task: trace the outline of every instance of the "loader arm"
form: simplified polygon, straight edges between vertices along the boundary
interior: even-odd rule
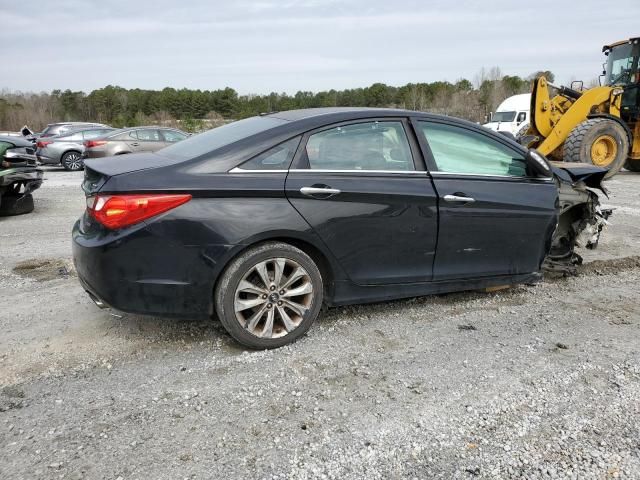
[[[581,92],[578,98],[572,98],[561,94],[550,98],[549,85],[544,76],[535,81],[532,99],[532,123],[540,137],[541,142],[537,145],[537,149],[545,155],[549,155],[562,145],[571,131],[593,113],[605,113],[613,116],[620,117],[620,109],[621,95],[613,95],[614,88],[609,86],[600,86]],[[609,102],[608,108],[603,107]]]

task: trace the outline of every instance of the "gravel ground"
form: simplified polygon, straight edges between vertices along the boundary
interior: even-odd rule
[[[328,310],[312,328],[309,334],[296,344],[274,351],[248,352],[234,344],[217,323],[180,322],[139,316],[114,317],[92,305],[71,272],[69,230],[84,208],[79,175],[48,168],[44,187],[36,193],[36,211],[28,216],[0,219],[0,431],[0,479],[207,479],[211,478],[314,479],[484,478],[571,479],[640,478],[640,266],[640,176],[622,173],[607,183],[613,194],[606,203],[617,208],[598,250],[583,253],[588,263],[578,276],[490,293],[468,292]]]

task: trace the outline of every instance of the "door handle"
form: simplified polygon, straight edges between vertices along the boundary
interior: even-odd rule
[[[471,197],[462,196],[456,195],[446,195],[442,198],[447,202],[454,203],[474,203],[475,199]]]
[[[317,187],[311,186],[313,187],[304,187],[300,188],[300,193],[307,196],[318,198],[328,198],[331,196],[341,193],[341,190],[328,187],[329,186],[323,187]]]
[[[139,143],[135,142],[131,143],[132,146],[139,146]]]

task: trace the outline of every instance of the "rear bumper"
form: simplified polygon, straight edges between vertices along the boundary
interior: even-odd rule
[[[176,239],[165,238],[156,235],[143,225],[127,232],[84,235],[81,231],[80,220],[73,227],[72,240],[73,260],[81,284],[98,306],[111,308],[128,313],[184,318],[205,319],[211,316],[213,304],[213,289],[218,272],[216,259],[223,257],[233,247],[229,246],[189,246]]]
[[[33,167],[27,167],[25,168],[12,168],[4,170],[0,169],[0,187],[6,187],[16,183],[23,183],[25,187],[25,193],[30,193],[40,187],[43,181],[43,171]]]
[[[44,155],[38,154],[36,156],[39,163],[46,165],[56,165],[60,163],[60,159]]]

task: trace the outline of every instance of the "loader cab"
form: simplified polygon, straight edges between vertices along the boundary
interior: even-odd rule
[[[620,86],[624,88],[621,107],[621,113],[627,120],[639,118],[640,114],[640,38],[633,38],[629,40],[619,42],[602,48],[607,58],[605,69],[605,85],[610,86]]]

